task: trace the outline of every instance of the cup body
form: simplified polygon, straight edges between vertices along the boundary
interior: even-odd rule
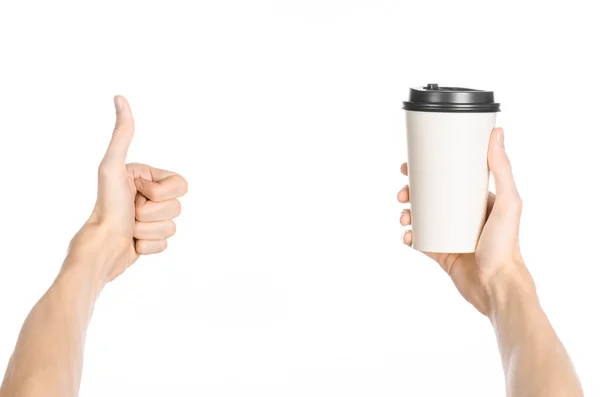
[[[485,221],[489,183],[489,171],[487,157],[490,136],[496,121],[496,112],[448,112],[414,111],[406,110],[406,117],[411,216],[412,222],[412,244],[415,249],[426,252],[455,253],[470,253],[474,252]]]

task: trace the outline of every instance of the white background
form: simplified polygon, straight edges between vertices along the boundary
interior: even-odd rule
[[[177,171],[188,179],[190,188],[168,252],[140,260],[101,294],[89,331],[81,396],[503,396],[504,380],[490,322],[463,301],[445,274],[431,261],[401,244],[397,192],[406,182],[398,170],[405,156],[404,116],[401,106],[409,87],[433,82],[494,90],[503,110],[499,116],[523,201],[522,248],[547,313],[572,356],[588,395],[599,395],[598,254],[598,112],[600,88],[596,15],[586,2],[538,3],[362,0],[153,2],[149,1],[37,2],[3,0],[0,4],[0,206],[2,213],[0,275],[0,361],[6,363],[27,312],[50,284],[62,262],[69,240],[89,215],[95,199],[96,171],[114,124],[113,95],[122,94],[129,98],[138,126],[129,159]]]

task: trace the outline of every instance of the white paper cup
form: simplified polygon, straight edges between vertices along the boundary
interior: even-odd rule
[[[486,91],[431,86],[411,89],[410,101],[405,102],[408,152],[408,164],[413,248],[426,252],[457,253],[469,253],[474,252],[485,221],[489,183],[489,172],[487,157],[490,136],[495,124],[499,105],[493,102],[493,92]]]

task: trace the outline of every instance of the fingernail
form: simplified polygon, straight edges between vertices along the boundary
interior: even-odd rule
[[[141,192],[143,188],[143,184],[141,180],[139,179],[135,179],[134,184],[135,182],[136,189]]]
[[[408,229],[407,229],[403,231],[401,235],[401,239],[404,244],[406,244],[405,240],[405,236],[408,231]]]
[[[498,129],[498,130],[496,134],[496,141],[499,146],[499,147],[504,148],[504,134],[503,129]]]

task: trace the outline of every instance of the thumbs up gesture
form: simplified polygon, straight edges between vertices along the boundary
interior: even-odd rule
[[[141,255],[158,253],[167,249],[167,239],[175,234],[175,224],[173,220],[181,213],[181,206],[178,198],[187,193],[187,181],[181,176],[172,172],[137,163],[126,164],[127,153],[134,134],[134,120],[128,103],[124,97],[116,96],[114,100],[116,111],[116,123],[110,143],[98,170],[98,195],[96,204],[88,224],[93,224],[104,233],[115,251],[114,255],[118,257],[106,272],[106,282],[111,281],[122,273]]]

